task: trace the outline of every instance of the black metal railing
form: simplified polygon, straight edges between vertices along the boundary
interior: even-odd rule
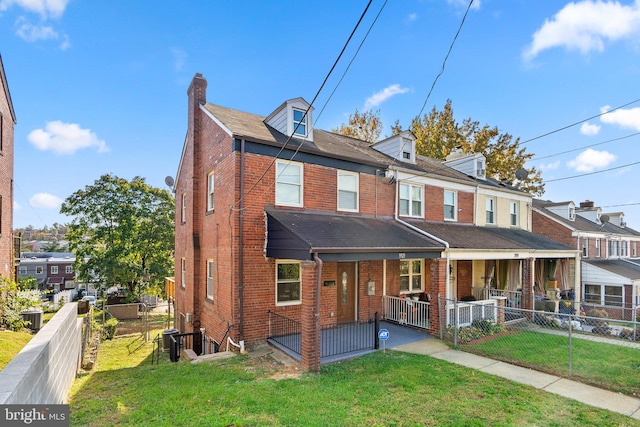
[[[269,339],[299,355],[301,355],[301,329],[300,322],[298,322],[270,311],[269,312]]]
[[[187,349],[191,349],[198,355],[202,354],[202,332],[192,332],[188,333],[174,334],[170,335],[170,360],[173,362],[179,362],[181,351]]]
[[[329,357],[343,354],[352,353],[368,350],[373,350],[378,348],[378,341],[377,332],[379,329],[379,316],[376,311],[374,319],[344,324],[322,326],[321,339],[321,357]]]

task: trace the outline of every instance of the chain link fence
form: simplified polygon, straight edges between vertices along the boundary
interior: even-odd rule
[[[569,378],[599,387],[633,396],[640,397],[640,323],[628,320],[611,319],[605,310],[590,310],[588,315],[522,309],[504,306],[506,300],[498,298],[486,301],[464,302],[439,298],[441,338],[449,342],[457,349],[555,375]]]

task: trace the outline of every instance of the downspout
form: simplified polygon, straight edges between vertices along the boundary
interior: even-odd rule
[[[433,235],[408,223],[404,221],[399,218],[398,207],[399,182],[397,178],[397,172],[396,175],[396,192],[394,212],[394,219],[398,222],[411,229],[423,235],[439,242],[445,245],[446,265],[446,286],[448,291],[450,284],[450,248],[448,242]]]
[[[317,292],[315,304],[316,304],[315,311],[315,317],[314,328],[316,333],[319,337],[320,329],[320,309],[321,305],[320,302],[320,298],[322,287],[322,277],[323,261],[319,258],[318,254],[314,252],[313,255],[318,268],[317,275],[316,292]]]
[[[243,227],[244,205],[245,170],[244,166],[245,158],[245,139],[241,139],[240,176],[240,193],[239,216],[239,237],[238,241],[239,249],[238,267],[239,293],[239,341],[244,341],[244,336],[243,334],[244,330],[243,314],[244,296],[243,265],[244,258],[243,243]]]

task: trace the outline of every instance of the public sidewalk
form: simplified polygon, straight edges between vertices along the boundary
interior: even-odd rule
[[[452,349],[440,340],[433,338],[397,346],[392,349],[417,354],[422,354],[481,371],[490,374],[499,376],[515,382],[524,384],[596,407],[619,413],[640,420],[640,399],[634,398],[567,379],[480,356],[465,352]]]

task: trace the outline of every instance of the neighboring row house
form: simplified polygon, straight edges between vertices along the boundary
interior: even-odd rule
[[[452,323],[451,301],[463,299],[488,300],[494,296],[502,304],[534,309],[536,296],[557,298],[556,271],[563,268],[562,288],[571,289],[579,300],[580,252],[564,244],[531,233],[531,196],[511,186],[486,178],[484,156],[453,152],[444,163],[415,154],[415,137],[407,131],[374,144],[313,128],[313,109],[301,97],[286,101],[266,118],[206,102],[206,80],[197,73],[188,90],[188,128],[174,188],[176,195],[176,270],[175,293],[176,325],[182,333],[201,330],[211,342],[221,344],[228,338],[253,343],[268,340],[282,323],[299,325],[300,346],[296,350],[305,367],[316,370],[321,362],[321,335],[331,326],[373,320],[376,312],[385,318],[437,333],[442,322]]]
[[[63,291],[69,289],[75,289],[76,285],[76,277],[73,265],[76,257],[71,253],[54,253],[39,252],[35,253],[23,253],[18,270],[18,278],[29,277],[33,277],[37,279],[39,290],[58,291]]]
[[[582,259],[581,280],[583,308],[605,308],[611,317],[621,318],[630,320],[634,319],[633,314],[640,305],[640,260],[638,250],[640,246],[640,232],[628,227],[624,219],[624,213],[620,212],[605,213],[590,200],[581,202],[578,207],[571,201],[557,203],[543,200],[534,200],[533,231],[580,250]]]
[[[14,129],[16,122],[16,118],[1,56],[0,57],[0,184],[0,275],[15,279],[15,269],[20,259],[20,238],[13,235],[13,183],[14,161]]]

